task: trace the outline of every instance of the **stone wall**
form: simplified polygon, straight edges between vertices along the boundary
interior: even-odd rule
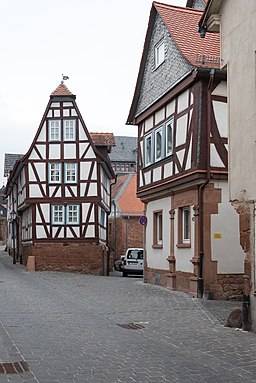
[[[217,281],[214,283],[210,285],[210,290],[213,295],[213,299],[220,300],[242,300],[242,299],[244,292],[244,287],[245,283],[243,274],[238,275],[234,274],[224,275],[218,274],[217,277]]]
[[[104,246],[90,243],[82,243],[70,244],[67,246],[61,243],[58,244],[52,243],[50,244],[39,244],[24,246],[23,249],[23,262],[26,266],[28,256],[35,256],[35,266],[36,270],[45,270],[69,272],[78,272],[99,275],[106,275],[107,253]]]

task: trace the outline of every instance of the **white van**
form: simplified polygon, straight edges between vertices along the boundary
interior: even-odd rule
[[[144,250],[141,248],[128,248],[126,251],[124,259],[122,261],[122,266],[121,268],[123,272],[123,277],[125,277],[129,274],[134,274],[143,275],[144,267],[144,263],[143,256]]]

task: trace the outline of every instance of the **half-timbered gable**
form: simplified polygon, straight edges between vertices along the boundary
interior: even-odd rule
[[[11,200],[17,195],[16,207],[10,206],[10,209],[14,208],[19,218],[20,242],[19,248],[23,245],[23,252],[26,260],[26,253],[29,255],[36,254],[36,268],[74,269],[100,273],[106,272],[106,267],[101,264],[100,243],[106,247],[107,243],[106,231],[108,215],[110,211],[110,180],[114,178],[114,174],[107,153],[103,154],[88,132],[75,100],[76,98],[62,82],[51,95],[43,117],[31,146],[27,153],[16,165],[8,182],[7,192]],[[51,244],[53,253],[58,248],[56,258],[43,256],[36,251],[40,243],[42,247]],[[63,251],[68,259],[61,260],[60,246],[65,245]],[[17,186],[17,191],[11,186],[14,179]],[[81,248],[76,257],[78,243]],[[30,244],[35,247],[31,250]],[[108,142],[109,152],[111,147]],[[104,255],[106,251],[104,247]]]
[[[197,9],[205,2],[193,1],[185,8],[153,2],[136,87],[127,123],[138,125],[138,183],[137,192],[145,207],[148,223],[145,229],[146,280],[189,292],[194,295],[202,296],[204,291],[211,292],[216,297],[228,297],[235,294],[241,295],[243,282],[243,258],[238,239],[234,240],[234,235],[238,222],[228,199],[228,162],[226,73],[220,69],[219,48],[219,39],[217,35],[209,35],[201,39],[196,29],[203,12]],[[238,287],[235,293],[231,289],[224,290],[228,280],[233,279],[237,281]],[[226,247],[230,248],[229,254],[222,257]],[[230,224],[228,228],[223,225],[224,220]]]

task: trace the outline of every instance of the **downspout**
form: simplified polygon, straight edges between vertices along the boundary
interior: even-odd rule
[[[212,87],[214,76],[215,70],[212,68],[210,71],[210,78],[208,83],[207,92],[207,135],[206,139],[207,139],[206,145],[207,149],[207,163],[206,161],[207,169],[207,176],[206,180],[199,188],[199,247],[199,264],[198,287],[198,297],[202,299],[204,291],[203,280],[203,270],[204,248],[204,227],[203,212],[204,214],[203,208],[204,204],[203,203],[204,191],[211,178],[210,163],[210,137],[212,114],[212,108],[211,97]]]

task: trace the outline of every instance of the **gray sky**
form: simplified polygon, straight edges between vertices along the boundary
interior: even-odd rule
[[[20,0],[1,0],[0,5],[1,20],[0,25],[1,46],[0,113],[1,132],[0,149],[0,187],[6,180],[3,176],[4,153],[26,153],[32,142],[48,102],[50,94],[59,84],[63,74],[70,76],[66,84],[70,91],[77,96],[76,100],[89,132],[112,132],[116,135],[137,136],[137,128],[125,125],[134,92],[152,1],[148,0]],[[167,4],[185,6],[187,0],[165,0]]]

